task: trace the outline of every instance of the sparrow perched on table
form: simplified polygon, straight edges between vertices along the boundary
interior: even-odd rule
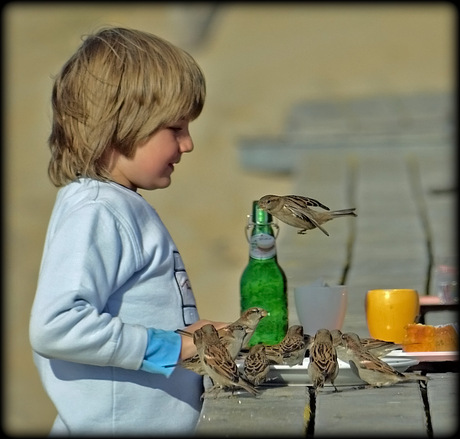
[[[302,196],[294,195],[279,196],[275,195],[265,195],[259,199],[258,203],[259,207],[268,212],[281,221],[294,227],[302,229],[297,234],[305,234],[307,230],[318,228],[329,237],[329,233],[320,225],[335,218],[345,216],[358,216],[355,212],[356,208],[343,209],[332,211],[326,206],[312,198]],[[324,210],[324,212],[311,208],[316,207]]]
[[[307,348],[307,344],[302,325],[293,325],[288,328],[285,336],[281,342],[275,345],[266,346],[266,355],[271,362],[277,364],[284,364],[292,367],[295,365],[302,364],[305,354]]]
[[[378,357],[381,358],[385,356],[394,350],[398,349],[402,349],[402,344],[395,343],[390,341],[386,341],[369,337],[365,338],[360,338],[361,344],[362,346]]]
[[[218,332],[220,340],[227,349],[233,360],[235,360],[240,351],[243,339],[246,334],[246,330],[243,326],[233,324],[219,329]],[[185,368],[193,371],[198,374],[203,375],[205,374],[205,370],[197,353],[195,355],[186,359],[180,360],[178,364]],[[177,329],[176,332],[182,335],[193,337],[193,334],[185,330]]]
[[[250,393],[255,396],[258,392],[255,387],[241,376],[236,364],[225,347],[220,340],[216,328],[211,324],[205,324],[193,333],[193,340],[196,346],[199,358],[204,368],[206,374],[210,377],[214,384],[208,392],[225,388],[231,388],[233,393],[235,388],[241,387]]]
[[[259,307],[251,307],[244,311],[238,319],[232,323],[218,330],[218,334],[220,339],[224,345],[229,351],[233,359],[236,359],[241,349],[245,348],[261,319],[268,315],[267,311]],[[178,329],[174,332],[191,337],[193,336],[193,334],[184,329]]]
[[[242,312],[242,313],[239,319],[238,319],[232,324],[236,325],[240,325],[244,327],[246,331],[245,335],[242,342],[241,349],[245,349],[248,347],[248,343],[257,327],[261,319],[262,319],[268,315],[268,312],[264,309],[260,307],[252,307]]]
[[[269,371],[270,366],[270,362],[266,354],[266,346],[260,343],[251,347],[243,362],[243,376],[251,383],[257,386],[265,382]]]
[[[334,383],[339,371],[339,367],[336,350],[333,343],[332,335],[328,329],[319,329],[316,333],[310,348],[309,364],[308,365],[307,372],[315,390],[316,394],[320,388],[323,388],[326,382],[331,382],[336,392],[338,390]]]
[[[398,349],[402,349],[402,345],[390,341],[386,341],[370,337],[362,338],[360,336],[360,342],[363,347],[368,350],[374,355],[380,358],[385,356],[394,350]],[[342,333],[339,329],[335,329],[330,331],[333,337],[334,346],[336,347],[338,358],[343,361],[348,361],[344,360],[345,356],[345,348],[342,342]]]
[[[413,381],[427,381],[428,377],[413,373],[404,373],[400,372],[381,359],[374,355],[367,349],[362,346],[359,336],[354,333],[344,333],[342,336],[342,342],[345,348],[345,354],[351,369],[359,378],[367,383],[372,387],[376,387],[389,386],[400,382]]]

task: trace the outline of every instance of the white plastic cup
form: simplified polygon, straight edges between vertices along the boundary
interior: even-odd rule
[[[300,322],[304,329],[304,333],[314,336],[317,330],[324,328],[331,330],[336,329],[341,330],[344,322],[347,306],[348,291],[346,286],[342,285],[332,286],[313,284],[309,285],[299,286],[294,288],[294,296],[297,314]]]

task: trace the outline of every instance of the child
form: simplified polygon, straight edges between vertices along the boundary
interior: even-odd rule
[[[49,224],[36,294],[30,321],[30,339],[41,380],[58,413],[50,435],[137,435],[192,434],[201,410],[202,376],[181,367],[166,367],[196,353],[191,337],[182,337],[173,330],[185,327],[192,332],[210,321],[199,319],[194,296],[179,252],[156,211],[137,193],[137,189],[153,190],[169,187],[171,175],[184,154],[194,150],[188,124],[200,115],[205,99],[205,80],[201,69],[189,54],[152,34],[124,28],[106,28],[86,38],[55,79],[52,95],[53,115],[52,131],[49,140],[51,158],[48,171],[51,181],[60,188]],[[221,322],[211,322],[218,328],[226,325]]]

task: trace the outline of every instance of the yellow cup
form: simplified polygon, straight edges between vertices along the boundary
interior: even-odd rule
[[[406,325],[415,322],[419,313],[419,296],[417,291],[413,289],[374,289],[367,292],[365,300],[365,305],[367,324],[371,337],[393,342],[402,344]]]

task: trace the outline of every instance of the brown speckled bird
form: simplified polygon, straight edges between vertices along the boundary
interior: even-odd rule
[[[272,195],[265,195],[259,199],[258,203],[259,207],[268,212],[281,221],[289,225],[300,229],[297,234],[305,234],[307,230],[318,228],[329,237],[329,233],[322,227],[322,224],[338,217],[351,216],[358,216],[355,212],[356,208],[351,208],[332,211],[326,206],[318,201],[312,198],[296,195],[288,195],[284,196]],[[316,210],[312,208],[318,208],[323,210]]]
[[[413,373],[404,373],[400,372],[381,359],[374,355],[368,350],[362,346],[359,336],[354,333],[344,333],[342,336],[342,342],[346,349],[346,355],[351,369],[358,377],[372,387],[376,387],[389,386],[400,382],[411,381],[427,381],[428,377]]]
[[[233,360],[235,360],[239,353],[246,333],[246,328],[240,325],[231,324],[218,330],[220,340],[227,349]],[[205,374],[205,370],[197,353],[195,355],[186,359],[180,360],[178,364],[185,368],[193,371],[198,374],[203,375]],[[181,329],[177,329],[175,332],[185,336],[193,337],[193,333]]]
[[[213,383],[213,387],[204,393],[210,393],[223,389],[228,388],[232,389],[232,393],[237,388],[243,388],[254,396],[258,394],[257,389],[250,383],[242,377],[235,362],[230,355],[227,349],[220,340],[216,328],[211,324],[207,324],[193,332],[193,340],[196,346],[199,357],[206,373],[211,379]]]
[[[251,347],[243,362],[243,375],[248,381],[257,386],[265,382],[270,368],[270,362],[266,354],[265,349],[265,345],[260,343]]]
[[[272,363],[279,364],[283,364],[291,366],[302,364],[307,348],[307,341],[308,339],[304,334],[302,325],[293,325],[288,328],[285,336],[281,342],[275,345],[270,346],[266,346],[266,355]]]
[[[310,347],[310,353],[307,371],[316,393],[317,393],[320,388],[323,388],[326,382],[331,382],[336,392],[338,390],[334,383],[339,371],[339,367],[336,350],[334,346],[332,336],[329,330],[324,328],[318,330],[315,335],[312,343]]]
[[[242,312],[240,317],[235,321],[226,326],[219,329],[218,334],[221,341],[228,350],[233,359],[236,359],[241,350],[246,347],[256,328],[261,319],[268,315],[267,311],[259,307],[252,307]],[[197,355],[195,356],[180,362],[183,366],[192,370],[196,371]],[[175,332],[185,336],[193,337],[193,334],[183,329],[177,329]]]
[[[380,358],[385,356],[394,350],[402,349],[402,345],[390,341],[386,341],[369,337],[360,337],[360,341],[362,346],[369,351],[374,355]],[[335,329],[330,331],[333,337],[333,341],[337,351],[338,357],[340,360],[344,361],[345,355],[345,348],[342,341],[342,333],[339,329]]]

